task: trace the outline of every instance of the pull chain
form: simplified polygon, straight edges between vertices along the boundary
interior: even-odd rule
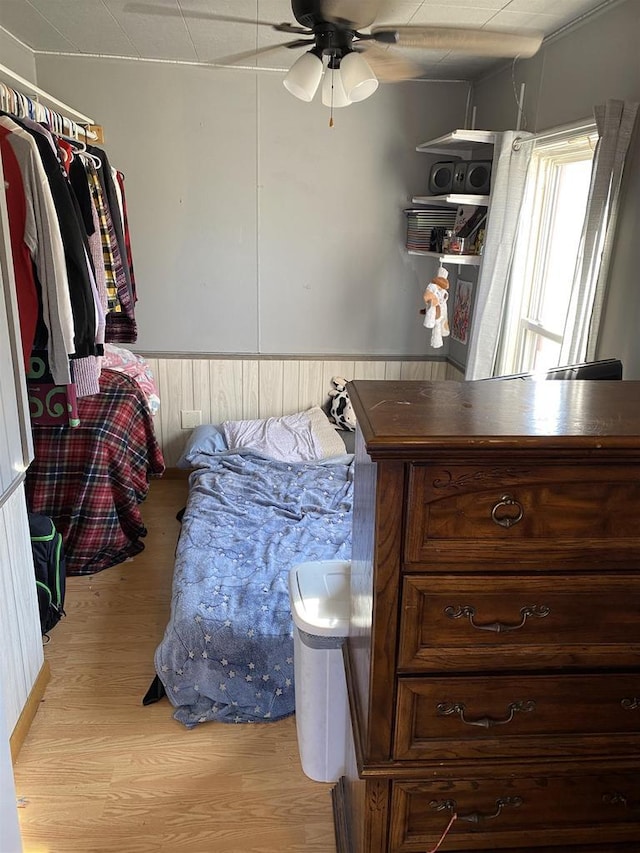
[[[334,104],[334,71],[333,64],[335,57],[333,53],[332,53],[330,58],[329,65],[330,66],[326,69],[331,71],[331,87],[330,110],[330,114],[329,127],[332,128],[334,127],[334,120],[333,116]],[[329,40],[330,45],[331,43],[332,35],[330,33]]]
[[[331,68],[331,89],[330,110],[330,114],[329,127],[332,128],[334,127],[333,109],[334,109],[334,70],[335,69]]]
[[[426,853],[437,853],[437,852],[441,846],[450,830],[453,824],[457,818],[457,813],[454,813],[451,818],[448,824],[436,846],[431,849]]]

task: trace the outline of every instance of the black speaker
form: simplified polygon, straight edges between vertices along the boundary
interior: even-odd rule
[[[464,161],[460,161],[455,164],[452,189],[453,193],[461,193],[465,192],[466,177],[468,165],[468,163]]]
[[[454,169],[457,161],[442,161],[432,164],[429,175],[428,190],[430,195],[443,195],[451,192],[453,187]]]
[[[460,191],[470,194],[488,195],[490,190],[492,161],[471,161],[466,164],[466,171],[464,179],[464,188]]]

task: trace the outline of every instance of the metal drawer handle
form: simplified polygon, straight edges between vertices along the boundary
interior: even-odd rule
[[[621,701],[621,705],[623,709],[630,710],[636,710],[640,709],[640,700],[636,697],[631,698],[623,698]]]
[[[431,808],[437,811],[449,811],[457,815],[457,819],[477,824],[485,820],[489,820],[497,818],[505,807],[509,806],[514,807],[518,807],[522,805],[524,801],[520,796],[513,797],[504,797],[496,800],[496,809],[493,813],[474,812],[463,814],[458,813],[456,801],[451,799],[443,800],[432,800],[429,804]]]
[[[640,812],[640,803],[629,802],[627,798],[621,793],[617,791],[605,793],[602,798],[603,803],[611,805],[616,805],[620,804],[634,812]]]
[[[507,709],[507,716],[501,719],[489,717],[484,717],[473,720],[465,717],[466,706],[462,703],[439,703],[436,707],[437,716],[448,716],[457,714],[463,723],[474,726],[489,728],[494,726],[507,724],[513,720],[514,716],[517,712],[534,712],[537,703],[533,700],[525,700],[510,703]]]
[[[473,621],[476,614],[475,608],[469,605],[460,607],[448,606],[444,609],[445,615],[453,619],[464,617],[468,618],[471,625],[478,630],[484,630],[499,633],[514,631],[522,628],[529,617],[543,618],[549,615],[551,611],[549,607],[545,605],[541,605],[525,606],[520,609],[521,621],[513,626],[506,623],[497,622],[485,624],[479,624]]]
[[[524,515],[524,511],[522,505],[515,499],[511,496],[507,494],[502,496],[493,508],[491,514],[492,520],[498,525],[507,529],[521,521]],[[517,513],[509,512],[499,516],[498,511],[504,507],[517,507]]]

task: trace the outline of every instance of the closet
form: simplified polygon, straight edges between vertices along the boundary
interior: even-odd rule
[[[25,474],[34,456],[24,358],[22,349],[9,217],[6,193],[0,194],[0,686],[0,812],[4,842],[13,850],[17,850],[19,832],[15,811],[15,801],[10,758],[15,759],[44,692],[49,676],[43,652],[25,496]],[[95,132],[76,124],[93,125],[92,120],[54,98],[5,66],[0,65],[1,109],[38,120],[46,120],[62,134],[84,134],[89,140],[98,138]],[[5,188],[7,179],[2,156],[0,156],[0,181]]]
[[[48,675],[44,662],[29,537],[24,490],[25,469],[33,457],[23,367],[19,352],[19,332],[14,290],[11,283],[10,250],[7,214],[4,193],[0,193],[0,820],[4,842],[12,850],[18,850],[19,837],[11,763],[11,752],[15,755],[22,737],[46,684]],[[0,181],[5,181],[0,158]]]
[[[132,355],[114,344],[137,342],[136,289],[123,174],[111,165],[106,149],[92,144],[96,126],[70,120],[0,82],[0,140],[21,336],[21,356],[26,372],[34,457],[24,481],[29,510],[51,517],[64,542],[67,574],[88,574],[112,566],[141,551],[146,530],[138,508],[148,489],[147,476],[161,474],[164,466],[155,438],[149,402],[145,389],[127,373],[126,357]]]
[[[16,159],[5,144],[0,157],[0,176],[6,191],[0,194],[0,564],[0,678],[3,686],[4,705],[14,758],[24,737],[45,687],[48,676],[43,654],[26,509],[25,490],[26,471],[35,458],[32,428],[33,407],[26,374],[29,353],[25,356],[21,335],[24,318],[20,301],[23,295],[16,283],[15,249],[17,228],[8,204],[10,181],[18,182],[26,200],[21,173],[15,171]],[[0,65],[0,108],[3,113],[5,143],[14,117],[19,121],[45,123],[62,138],[81,141],[80,149],[101,139],[101,129],[95,126],[91,118],[66,105],[5,66]],[[40,249],[28,246],[32,254],[26,256],[27,267],[32,267],[33,254]],[[23,242],[27,243],[27,228],[25,224]],[[62,267],[68,259],[63,253]],[[38,232],[37,239],[45,242]]]

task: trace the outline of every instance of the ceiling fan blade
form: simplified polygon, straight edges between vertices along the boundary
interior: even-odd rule
[[[147,3],[140,3],[133,2],[125,4],[123,10],[127,12],[160,16],[193,19],[266,26],[278,31],[303,34],[310,34],[312,31],[287,23],[279,23],[220,14],[199,10],[191,10],[183,8],[174,8],[158,6]]]
[[[388,26],[371,28],[373,36],[382,35],[392,32],[397,33],[397,46],[401,47],[420,48],[470,54],[475,56],[506,57],[518,57],[527,58],[533,56],[538,50],[542,42],[542,34],[533,33],[523,34],[511,32],[449,27],[409,25],[393,27]]]
[[[257,49],[242,52],[214,59],[210,64],[214,66],[227,65],[231,65],[284,48],[296,48],[314,44],[313,40],[295,40],[297,41],[286,42]]]
[[[417,63],[404,57],[395,51],[383,48],[372,41],[357,42],[357,50],[363,53],[367,62],[378,79],[382,82],[398,82],[410,79],[418,79],[424,75],[424,69]]]
[[[345,24],[356,30],[370,26],[378,17],[382,7],[387,5],[387,0],[320,0],[320,10],[323,18],[328,21],[340,24]]]

